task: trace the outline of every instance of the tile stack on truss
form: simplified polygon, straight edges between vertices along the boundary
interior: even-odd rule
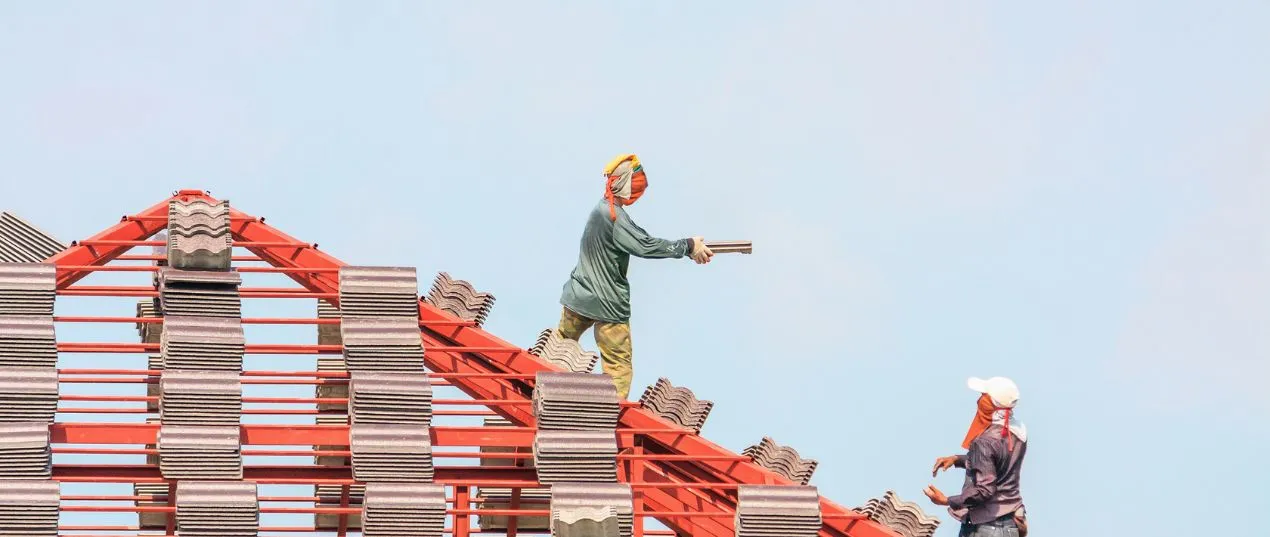
[[[21,218],[11,213],[5,211],[0,213],[0,263],[39,263],[43,262],[55,254],[65,249],[65,245],[52,236],[37,228]]]
[[[444,486],[432,483],[434,475],[430,434],[432,390],[424,369],[422,336],[419,329],[417,276],[414,267],[343,267],[339,271],[340,337],[343,344],[344,368],[349,372],[348,407],[352,479],[365,484],[361,518],[362,533],[368,537],[403,534],[404,529],[411,528],[409,535],[440,537],[445,520]]]
[[[477,495],[480,505],[487,509],[511,509],[513,489],[504,487],[480,487]],[[539,508],[549,503],[551,495],[550,488],[541,487],[520,489],[520,500],[522,508]],[[543,532],[549,530],[550,518],[545,516],[517,516],[517,525],[520,530]],[[482,531],[507,530],[509,517],[503,515],[481,514],[478,518],[478,525]],[[487,457],[480,460],[480,466],[506,467],[513,466],[534,467],[532,459]],[[487,453],[530,454],[533,450],[522,447],[482,446],[480,452]],[[484,427],[511,427],[513,423],[504,418],[495,416],[483,419]]]
[[[925,513],[918,504],[902,500],[892,491],[886,491],[882,497],[869,500],[864,507],[855,509],[865,514],[872,520],[889,527],[903,537],[932,537],[940,524],[940,520]]]
[[[229,270],[232,250],[232,236],[229,224],[229,204],[227,200],[214,204],[203,201],[182,202],[174,201],[169,204],[169,222],[166,240],[166,252],[169,265],[178,269],[224,271]]]
[[[641,405],[669,421],[699,434],[714,405],[712,401],[698,399],[690,389],[682,387],[674,387],[667,378],[659,378],[654,385],[645,390],[640,399]]]
[[[166,529],[168,514],[161,512],[139,511],[138,516],[138,525],[143,530],[161,531]],[[160,345],[162,340],[163,323],[137,322],[136,327],[142,343]],[[146,423],[158,423],[159,401],[161,395],[159,382],[146,383],[147,398],[146,407],[148,413],[155,414],[146,418]],[[170,492],[168,483],[133,483],[134,496],[150,498],[166,496]],[[140,318],[152,318],[161,317],[157,298],[148,298],[137,301],[136,316]],[[147,355],[147,370],[158,371],[163,369],[163,360],[161,352]],[[162,499],[139,499],[134,502],[137,507],[157,507],[166,506],[167,502]],[[157,467],[159,463],[159,454],[146,454],[146,463]],[[145,449],[157,450],[157,444],[146,444]],[[158,286],[156,273],[155,280],[156,290]]]
[[[232,247],[228,203],[184,202],[170,201],[166,256],[167,264],[158,274],[159,309],[164,322],[159,336],[162,370],[159,381],[159,404],[158,463],[162,477],[175,481],[177,495],[176,526],[181,536],[255,536],[258,526],[258,505],[255,484],[242,482],[243,470],[240,428],[242,409],[241,376],[245,341],[241,320],[240,277],[230,266]]]
[[[751,457],[757,464],[781,475],[792,482],[805,485],[809,482],[818,464],[817,460],[801,458],[798,452],[793,448],[779,445],[770,438],[764,437],[759,444],[747,447],[742,454]]]
[[[571,372],[584,373],[593,371],[600,358],[599,353],[584,351],[578,341],[565,338],[554,328],[549,328],[542,331],[535,343],[529,350],[530,353],[560,368]]]
[[[0,390],[0,486],[0,534],[55,537],[59,517],[60,485],[52,479],[52,465],[50,427],[54,420],[58,398],[57,347],[53,319],[57,268],[50,264],[26,263],[0,263]]]
[[[317,402],[316,423],[320,425],[348,425],[348,402]],[[319,399],[349,399],[349,384],[344,382],[331,382],[315,385],[315,396]],[[342,345],[340,324],[318,324],[317,329],[317,345]],[[320,484],[313,487],[316,495],[324,505],[339,505],[345,486]],[[343,355],[317,355],[317,371],[324,373],[347,373]],[[315,529],[335,531],[340,527],[340,516],[331,514],[314,514]],[[327,301],[319,299],[317,303],[317,319],[340,319],[340,310]],[[341,467],[349,465],[349,458],[345,456],[316,455],[314,459],[316,465]],[[348,485],[349,505],[362,505],[365,485]],[[344,528],[358,531],[361,527],[361,515],[348,515],[344,517]],[[327,445],[315,445],[313,449],[321,451],[346,451],[348,446]]]
[[[739,489],[739,499],[734,520],[737,537],[817,537],[822,524],[819,496],[816,488],[810,486],[742,485]]]
[[[533,446],[534,460],[539,482],[551,485],[551,530],[554,535],[585,535],[589,532],[617,530],[617,534],[626,537],[631,535],[633,519],[632,496],[629,486],[617,484],[617,448],[616,429],[621,406],[611,377],[586,373],[540,372],[536,374],[532,403],[537,429]]]
[[[179,481],[176,487],[176,523],[180,537],[256,537],[259,527],[259,503],[256,483],[238,481]]]
[[[477,291],[468,281],[452,279],[446,272],[441,272],[435,279],[433,285],[425,299],[428,303],[453,315],[463,320],[475,322],[476,326],[482,326],[494,304],[495,298],[491,293]]]

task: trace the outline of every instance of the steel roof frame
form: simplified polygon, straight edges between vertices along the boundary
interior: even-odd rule
[[[624,405],[618,421],[623,456],[619,458],[619,479],[635,484],[636,509],[653,516],[683,536],[732,537],[738,484],[793,484],[783,477],[635,405]],[[515,404],[491,404],[487,407],[519,427],[433,427],[432,436],[437,445],[530,446],[536,421],[528,402],[532,393],[532,374],[558,369],[521,349],[420,300],[419,306],[427,369],[448,375],[449,383],[477,400],[505,400]],[[166,228],[169,203],[172,199],[218,201],[202,190],[180,190],[171,197],[121,221],[86,240],[78,241],[46,261],[58,266],[57,285],[60,294],[129,295],[107,289],[77,292],[70,286],[103,265],[115,259],[154,259],[158,256],[124,256],[131,247],[152,244],[146,240]],[[323,297],[338,306],[338,271],[345,263],[265,223],[264,219],[231,208],[231,226],[236,246],[242,247],[307,289],[306,298]],[[495,481],[505,487],[527,487],[537,485],[532,471],[528,469],[437,466],[437,480],[456,486],[453,535],[467,537],[470,520],[468,487]],[[262,445],[349,445],[347,425],[242,425],[243,444]],[[52,442],[76,444],[153,444],[158,425],[146,424],[58,423],[52,429]],[[894,531],[821,496],[822,537],[898,537]],[[66,481],[162,482],[155,466],[89,465],[58,465],[54,466],[55,479]],[[247,466],[244,477],[265,482],[352,483],[348,467]],[[297,296],[301,293],[272,290],[261,297]],[[643,531],[640,516],[636,518],[636,534],[660,534]],[[312,353],[339,352],[312,345]],[[88,347],[84,352],[111,351],[105,348]],[[514,522],[508,528],[507,535],[517,535]],[[237,255],[234,260],[251,260]]]

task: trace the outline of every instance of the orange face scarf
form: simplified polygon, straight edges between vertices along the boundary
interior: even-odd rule
[[[628,207],[641,197],[647,187],[647,178],[637,156],[631,154],[621,155],[610,162],[605,168],[605,174],[607,178],[605,197],[609,204],[611,220],[616,221],[616,215],[615,205],[619,203]]]
[[[995,412],[1001,410],[1005,412],[1002,436],[1007,439],[1007,448],[1012,451],[1013,445],[1013,438],[1010,432],[1009,422],[1013,409],[997,407],[988,394],[982,394],[977,403],[976,413],[962,445],[963,449],[969,449],[971,442],[991,426]]]

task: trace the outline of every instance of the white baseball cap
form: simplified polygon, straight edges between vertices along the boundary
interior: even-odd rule
[[[996,406],[1003,408],[1013,408],[1019,399],[1019,389],[1013,381],[1004,377],[993,377],[985,380],[973,376],[968,381],[969,388],[979,393],[987,394]]]

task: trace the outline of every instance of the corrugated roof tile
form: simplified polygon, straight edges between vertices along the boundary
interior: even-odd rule
[[[446,520],[446,509],[445,486],[437,484],[367,483],[362,516],[364,526],[363,533],[366,537],[441,537]]]
[[[742,454],[750,457],[758,464],[783,476],[793,482],[805,485],[809,482],[818,464],[815,459],[803,459],[794,448],[779,445],[769,437],[764,437],[760,443],[745,449]]]
[[[367,483],[386,482],[432,482],[434,473],[429,429],[410,425],[355,424],[350,427],[350,444],[352,468],[355,481]]]
[[[734,523],[737,537],[814,537],[818,535],[822,525],[819,496],[816,487],[806,486],[741,485],[738,491],[738,501]]]
[[[567,483],[613,483],[617,481],[616,459],[618,451],[615,430],[544,430],[540,428],[536,433],[533,448],[539,482],[544,484]]]
[[[178,534],[182,537],[254,537],[258,534],[260,513],[256,483],[237,481],[178,481],[176,485],[176,511],[175,516]]]
[[[160,412],[161,422],[166,425],[222,426],[236,426],[240,424],[242,412],[242,387],[238,371],[204,371],[167,369],[160,375]]]
[[[30,537],[57,537],[58,527],[60,512],[60,483],[48,480],[0,480],[0,534]]]
[[[52,423],[57,409],[59,389],[57,368],[52,367],[0,367],[0,422],[10,423],[23,422],[33,422]]]
[[[674,387],[667,378],[659,378],[657,382],[643,393],[640,399],[642,405],[665,419],[695,432],[699,433],[713,406],[713,402],[706,400],[699,400],[691,390],[683,387]]]
[[[400,372],[386,373],[355,371],[350,374],[350,393],[352,422],[356,424],[408,424],[426,428],[430,425],[432,417],[432,388],[426,373],[404,373]]]
[[[234,426],[222,426],[214,427],[161,425],[158,435],[159,463],[161,474],[167,479],[210,480],[231,480],[242,479],[242,465],[240,427]]]
[[[391,267],[343,266],[339,273],[339,300],[341,313],[348,316],[374,316],[378,317],[391,316],[418,318],[418,293],[417,270],[412,267]]]
[[[529,349],[530,353],[568,371],[578,373],[588,373],[593,371],[600,358],[599,353],[584,351],[578,341],[562,337],[556,329],[549,328],[542,331],[534,345]]]
[[[66,246],[51,235],[41,230],[15,214],[6,211],[0,213],[0,262],[7,263],[39,263],[64,250]]]
[[[425,300],[432,305],[466,321],[472,321],[478,326],[482,325],[491,311],[495,301],[494,295],[490,293],[477,291],[473,285],[467,281],[453,279],[446,272],[441,272],[437,276]]]
[[[532,399],[534,412],[540,430],[591,429],[606,429],[611,431],[616,428],[620,406],[615,386],[608,376],[585,373],[553,372],[537,372]]]

